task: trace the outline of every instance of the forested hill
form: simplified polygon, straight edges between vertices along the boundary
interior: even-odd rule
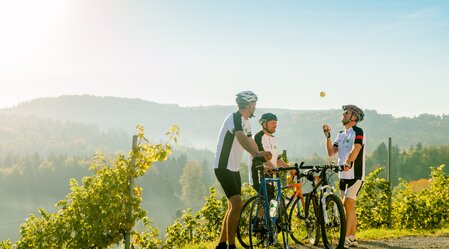
[[[218,131],[225,117],[237,108],[230,106],[182,107],[176,105],[162,104],[136,99],[89,96],[83,96],[66,96],[47,98],[42,98],[22,103],[10,108],[0,110],[0,134],[4,145],[6,135],[9,144],[12,141],[20,142],[24,147],[27,142],[37,146],[48,146],[43,139],[48,137],[70,139],[87,136],[89,141],[79,141],[80,146],[88,146],[94,144],[107,146],[113,149],[120,148],[127,148],[129,144],[129,136],[135,133],[136,124],[144,124],[147,136],[158,141],[172,124],[178,124],[181,128],[180,144],[213,151],[216,145]],[[388,114],[380,114],[373,110],[366,110],[366,120],[360,124],[367,134],[368,142],[367,149],[371,152],[382,142],[386,141],[388,137],[393,137],[393,143],[404,149],[417,143],[434,145],[449,144],[449,115],[439,116],[425,114],[412,118],[396,118]],[[264,112],[269,111],[276,113],[279,119],[278,128],[276,135],[279,139],[281,149],[287,149],[290,156],[309,156],[313,154],[324,155],[324,141],[321,129],[322,123],[328,123],[332,128],[334,136],[341,128],[341,110],[299,110],[267,109],[259,108],[256,112],[257,118],[252,119],[253,133],[260,129],[256,119]],[[49,140],[56,149],[60,149],[54,139]],[[84,130],[92,134],[83,134]],[[58,129],[51,128],[56,125]],[[36,120],[45,120],[41,122]]]

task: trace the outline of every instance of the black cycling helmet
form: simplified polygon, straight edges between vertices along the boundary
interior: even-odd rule
[[[256,94],[251,91],[242,91],[236,95],[236,102],[239,107],[239,108],[243,108],[247,106],[249,102],[257,102],[258,99]]]
[[[265,113],[260,117],[259,122],[260,123],[258,124],[263,125],[263,123],[273,120],[277,121],[277,116],[275,114],[271,113]]]
[[[360,108],[355,105],[343,105],[342,108],[345,111],[351,111],[353,115],[356,115],[358,120],[356,121],[361,122],[364,118],[364,113]]]

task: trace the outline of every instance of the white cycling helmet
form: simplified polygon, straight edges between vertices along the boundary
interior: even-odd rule
[[[247,106],[249,102],[257,102],[258,99],[256,94],[251,91],[242,91],[236,95],[236,102],[239,107],[239,108],[243,108]]]

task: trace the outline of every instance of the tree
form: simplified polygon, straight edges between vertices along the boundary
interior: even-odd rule
[[[58,211],[52,214],[47,213],[44,209],[39,209],[40,217],[32,215],[20,227],[20,235],[19,240],[16,244],[18,248],[106,248],[123,240],[125,232],[133,228],[136,221],[143,220],[147,212],[141,208],[141,189],[137,186],[133,188],[134,194],[130,196],[129,191],[130,177],[138,178],[145,174],[154,162],[166,160],[171,151],[170,141],[177,141],[180,129],[174,126],[170,129],[168,143],[151,145],[144,136],[144,130],[142,126],[138,126],[138,146],[127,156],[121,154],[117,156],[112,166],[106,165],[102,154],[97,154],[90,168],[95,174],[82,178],[82,184],[73,179],[70,181],[71,191],[65,198],[56,204]],[[135,167],[131,167],[131,158],[135,158]],[[127,215],[130,209],[132,215]],[[146,225],[150,223],[143,221]]]
[[[203,178],[204,173],[201,165],[196,162],[192,161],[188,161],[184,166],[183,173],[180,179],[180,183],[182,191],[181,194],[181,200],[186,208],[188,207],[194,210],[198,210],[203,204],[204,197],[207,193],[207,189],[204,183]]]

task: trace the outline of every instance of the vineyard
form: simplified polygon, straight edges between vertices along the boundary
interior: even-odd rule
[[[197,213],[188,207],[166,230],[163,234],[157,229],[153,227],[146,210],[141,207],[142,197],[142,188],[134,185],[130,192],[130,179],[137,179],[145,174],[154,162],[166,160],[172,150],[170,143],[177,140],[179,129],[174,127],[167,133],[168,141],[164,144],[151,144],[145,139],[143,127],[139,127],[138,143],[128,156],[118,154],[113,165],[107,165],[101,154],[97,154],[90,167],[93,175],[84,177],[81,183],[75,180],[70,181],[70,193],[56,204],[57,210],[54,214],[39,208],[40,216],[32,215],[20,226],[20,233],[18,241],[12,242],[8,240],[0,242],[0,248],[110,248],[122,244],[127,236],[131,236],[131,248],[181,248],[187,244],[194,244],[217,240],[221,226],[222,218],[227,207],[226,198],[220,197],[215,188],[210,187],[208,196],[204,197],[204,203]],[[358,201],[358,221],[360,230],[375,228],[386,228],[424,230],[440,228],[448,225],[449,196],[448,175],[444,170],[445,165],[431,168],[430,179],[408,183],[402,179],[397,187],[392,188],[388,182],[379,176],[383,169],[377,168],[368,175]],[[244,200],[255,194],[249,184],[244,184],[242,192]],[[391,198],[391,213],[389,202]]]

